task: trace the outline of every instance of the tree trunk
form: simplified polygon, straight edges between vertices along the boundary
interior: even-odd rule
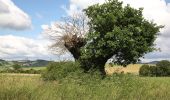
[[[102,62],[97,62],[99,63],[98,68],[99,66],[99,70],[100,72],[102,77],[104,78],[106,76],[105,67],[105,63],[107,62],[104,61]]]
[[[75,60],[78,60],[80,56],[80,48],[67,48],[69,51],[73,56]]]
[[[68,50],[73,56],[75,60],[78,60],[81,55],[80,50],[80,48],[84,46],[86,43],[85,39],[84,38],[80,38],[75,35],[73,35],[71,39],[64,42],[66,43],[64,44],[65,46]]]
[[[93,60],[96,60],[94,61],[95,63],[94,64],[98,70],[99,70],[102,77],[104,78],[106,75],[105,68],[105,64],[107,61],[107,59],[102,58],[104,57],[100,57]]]

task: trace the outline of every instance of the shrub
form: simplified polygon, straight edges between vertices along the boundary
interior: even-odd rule
[[[150,70],[150,66],[148,65],[142,65],[139,71],[139,75],[144,76],[150,76],[150,72],[151,74]]]
[[[78,62],[73,62],[69,61],[71,62],[53,62],[48,65],[46,70],[42,75],[43,79],[46,80],[57,80],[62,79],[72,74],[74,74],[80,72],[80,66]]]
[[[139,75],[144,76],[170,76],[170,62],[165,60],[161,61],[160,62],[156,64],[156,66],[143,65],[140,69],[139,71]]]
[[[158,69],[161,71],[160,74],[162,76],[170,76],[170,62],[166,60],[162,60],[164,61],[161,61],[155,65],[160,68]]]
[[[15,64],[12,66],[14,70],[20,70],[21,69],[21,65],[17,64]]]

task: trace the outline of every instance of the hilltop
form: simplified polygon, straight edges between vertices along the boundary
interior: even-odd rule
[[[0,60],[0,66],[6,67],[4,66],[10,66],[14,64],[15,63],[19,64],[25,67],[36,67],[47,66],[49,62],[52,62],[50,61],[40,59],[31,61],[32,60],[18,60],[12,61],[8,61],[1,59]]]

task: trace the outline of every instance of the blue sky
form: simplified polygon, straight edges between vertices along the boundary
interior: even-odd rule
[[[42,25],[50,25],[52,21],[53,22],[60,20],[62,16],[67,16],[71,13],[76,12],[77,10],[86,8],[90,5],[97,3],[102,3],[106,0],[0,0],[0,41],[1,39],[0,46],[0,58],[7,59],[24,59],[28,57],[30,57],[30,59],[35,59],[39,58],[44,59],[53,59],[57,58],[58,60],[58,56],[50,54],[47,48],[48,48],[49,41],[41,39],[42,35],[41,33],[43,32]],[[162,49],[161,52],[153,52],[146,55],[144,61],[148,61],[157,60],[167,59],[170,60],[170,52],[169,54],[170,48],[170,22],[170,0],[122,0],[126,5],[127,3],[136,8],[143,7],[144,9],[144,16],[149,20],[153,20],[157,23],[161,25],[165,25],[165,27],[161,32],[161,36],[159,36],[155,43],[156,43],[157,47]],[[72,56],[69,55],[67,53],[64,57],[68,58]]]
[[[62,8],[63,6],[68,7],[70,1],[68,0],[13,0],[14,4],[24,11],[25,12],[31,17],[32,25],[32,29],[27,29],[23,31],[19,31],[6,29],[0,29],[0,35],[12,34],[14,35],[27,37],[32,38],[37,38],[38,34],[39,36],[42,31],[41,26],[41,25],[45,24],[49,24],[53,21],[59,20],[62,16],[66,16],[67,15],[66,11]],[[170,0],[166,0],[167,3],[170,2]],[[153,2],[154,4],[154,1]]]
[[[52,21],[59,20],[61,16],[67,15],[66,14],[66,13],[62,7],[62,6],[66,6],[70,3],[69,2],[68,0],[13,0],[13,1],[15,4],[17,6],[25,12],[31,17],[32,25],[33,28],[31,30],[29,29],[22,31],[18,31],[6,29],[1,29],[0,31],[0,35],[12,34],[15,35],[27,37],[33,38],[37,38],[37,34],[38,35],[42,32],[41,25],[44,24],[50,24]]]

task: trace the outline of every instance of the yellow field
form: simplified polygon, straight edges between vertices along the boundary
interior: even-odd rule
[[[131,64],[126,67],[118,66],[112,66],[106,65],[106,68],[105,69],[107,74],[120,73],[127,73],[138,74],[139,72],[139,70],[142,65],[143,64]]]

